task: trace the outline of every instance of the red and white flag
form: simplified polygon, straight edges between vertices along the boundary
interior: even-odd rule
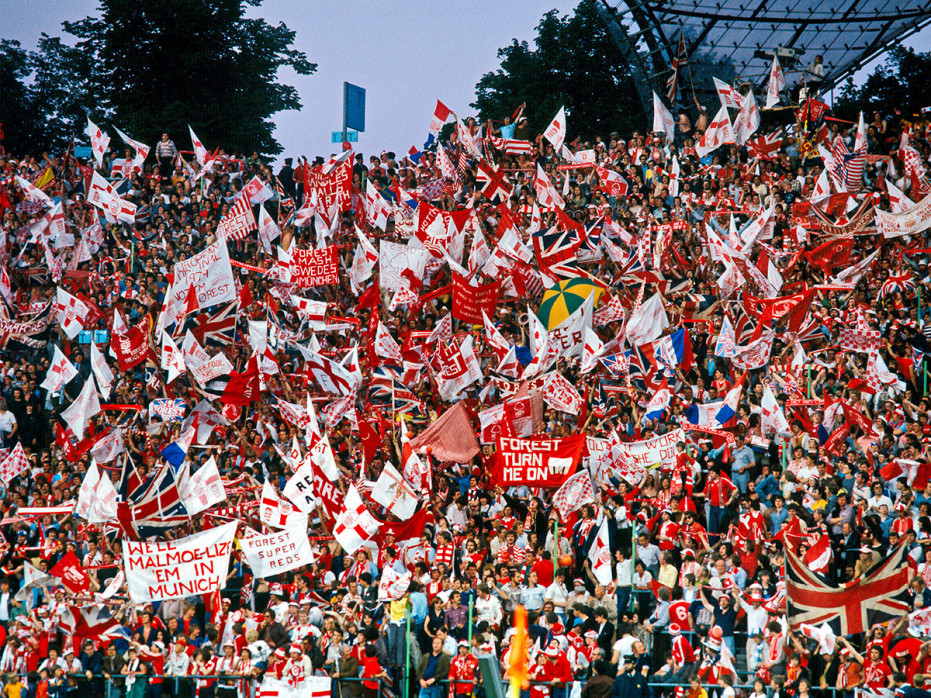
[[[326,313],[328,306],[327,301],[316,301],[293,295],[289,297],[299,317],[307,321],[313,329],[323,329],[326,324]]]
[[[191,461],[185,461],[178,487],[182,501],[188,514],[192,516],[216,504],[225,501],[227,495],[214,457],[211,456],[192,476],[189,471]]]
[[[565,109],[563,105],[556,115],[543,134],[543,135],[553,146],[556,151],[559,152],[565,139],[567,127]]]
[[[207,149],[194,133],[189,124],[189,130],[196,160],[202,166],[206,164],[209,158]]]
[[[257,229],[257,225],[250,201],[247,197],[241,196],[236,202],[225,217],[219,223],[216,233],[217,239],[238,240],[245,238],[251,231]]]
[[[785,88],[786,84],[785,79],[778,60],[778,56],[774,54],[769,77],[765,107],[770,108],[776,105],[780,100],[780,94]]]
[[[88,304],[59,287],[56,292],[56,302],[54,308],[59,323],[69,339],[73,339],[84,327],[85,323],[94,311]]]
[[[398,600],[402,597],[409,587],[412,577],[411,571],[407,571],[402,574],[397,572],[391,567],[385,567],[382,572],[381,579],[379,583],[378,596],[378,601]]]
[[[135,149],[136,153],[132,165],[132,172],[142,172],[142,165],[150,151],[150,147],[133,139],[116,127],[114,128],[125,143]]]
[[[280,496],[274,489],[267,479],[263,485],[259,508],[260,520],[267,525],[273,528],[284,529],[307,521],[307,515],[297,510],[287,499]]]
[[[604,348],[604,344],[598,335],[589,327],[583,328],[583,341],[580,370],[582,374],[588,373],[597,366],[597,361]]]
[[[811,545],[805,554],[804,561],[807,567],[813,571],[822,574],[826,574],[833,557],[833,554],[829,538],[826,534],[822,534],[815,543]]]
[[[101,351],[98,348],[95,342],[90,342],[90,362],[93,373],[96,378],[98,387],[105,399],[109,398],[112,384],[114,380],[114,375]]]
[[[417,494],[406,481],[404,477],[389,463],[387,463],[371,491],[371,496],[374,501],[382,506],[390,513],[404,521],[412,517],[416,510],[420,499]]]
[[[163,332],[162,340],[161,367],[168,372],[166,384],[169,384],[187,371],[182,354],[172,338],[167,332]]]
[[[605,518],[600,525],[595,539],[589,551],[588,555],[591,566],[592,572],[599,584],[606,587],[610,586],[613,578],[613,570],[612,557],[609,544],[607,520]]]
[[[281,233],[280,229],[272,216],[267,211],[264,206],[260,205],[259,209],[258,232],[258,238],[267,254],[272,254],[272,247],[271,243],[280,237]]]
[[[587,468],[583,468],[577,473],[570,477],[553,495],[553,502],[564,520],[571,513],[578,510],[585,504],[595,502],[595,494],[590,473]]]
[[[256,175],[244,187],[239,197],[248,197],[251,204],[255,205],[260,204],[274,197],[276,193],[269,186]]]
[[[90,137],[92,151],[96,161],[98,168],[102,167],[103,162],[103,158],[110,141],[110,136],[104,132],[88,118],[88,125],[84,133]]]
[[[671,139],[675,136],[674,127],[674,121],[672,115],[663,103],[659,95],[654,90],[653,95],[653,104],[654,112],[653,125],[652,129],[654,133],[661,132],[665,133],[667,140]]]
[[[546,208],[551,208],[555,206],[562,208],[565,206],[564,200],[546,173],[538,163],[536,173],[533,182],[537,199],[540,205]]]
[[[390,360],[399,366],[403,365],[404,358],[400,347],[391,335],[389,330],[383,323],[379,322],[376,332],[375,339],[375,354],[380,357]]]
[[[429,126],[429,134],[436,138],[440,133],[444,124],[448,119],[452,111],[438,99],[435,110]]]
[[[717,78],[712,78],[722,106],[730,108],[741,109],[742,105],[742,97],[738,91],[729,84],[722,81]]]
[[[370,180],[366,180],[366,191],[365,202],[366,220],[372,226],[385,231],[388,219],[388,216],[392,214],[392,208],[377,189],[374,186]]]
[[[332,532],[336,540],[347,554],[352,555],[367,541],[373,538],[381,523],[368,512],[355,485],[350,483],[344,498],[344,508],[337,518]]]
[[[53,202],[51,198],[41,190],[25,179],[20,176],[16,175],[15,179],[22,189],[27,201],[37,204],[49,207],[53,207]]]
[[[51,393],[61,390],[63,386],[75,378],[79,374],[73,364],[57,345],[54,346],[53,360],[47,372],[44,380],[39,386]]]
[[[102,463],[108,463],[112,461],[120,454],[124,452],[124,442],[121,428],[114,428],[96,441],[90,451],[95,462]]]
[[[28,470],[29,464],[22,446],[18,441],[14,448],[4,461],[0,465],[0,479],[5,485],[9,485],[10,481],[18,475]]]
[[[703,158],[718,148],[727,143],[733,143],[735,139],[733,130],[726,107],[722,107],[709,125],[699,141],[696,145],[696,151],[700,158]]]
[[[87,380],[80,394],[66,409],[61,412],[61,416],[78,440],[83,439],[87,421],[101,412],[94,377],[90,376]]]
[[[96,462],[92,461],[82,482],[75,507],[74,513],[92,524],[97,523],[102,523],[117,517],[117,492],[108,475],[98,469]]]
[[[454,340],[441,344],[437,353],[437,360],[439,367],[436,377],[440,396],[445,400],[449,401],[468,386],[477,381],[482,379],[483,375],[480,365],[473,349],[473,337],[469,336],[460,344]]]
[[[758,129],[760,125],[761,115],[751,88],[744,98],[740,111],[734,123],[734,130],[735,140],[738,145],[744,145]]]
[[[88,202],[103,211],[108,222],[119,222],[134,223],[137,208],[135,204],[121,198],[114,187],[95,170],[92,174],[90,186],[88,193]]]
[[[356,384],[354,377],[345,367],[316,352],[309,352],[306,358],[305,369],[313,374],[321,388],[326,392],[333,395],[347,395]]]

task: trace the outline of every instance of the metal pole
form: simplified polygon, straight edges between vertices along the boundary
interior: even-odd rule
[[[812,397],[812,393],[811,370],[810,365],[807,369],[808,387],[808,398],[811,399]]]
[[[403,692],[404,698],[409,698],[409,686],[410,656],[410,629],[411,607],[408,605],[406,621],[406,628],[404,640],[405,642],[405,653],[404,680]]]
[[[636,520],[633,520],[631,527],[632,548],[631,561],[631,573],[633,576],[637,557],[637,535]],[[630,597],[630,611],[635,611],[635,590],[632,583]]]
[[[349,83],[344,81],[343,108],[342,137],[342,142],[346,142],[348,133],[348,95]]]
[[[919,281],[918,288],[918,320],[920,329],[923,325],[922,310],[922,286]]]
[[[468,613],[468,641],[471,649],[473,630],[473,617],[474,597],[470,595]]]

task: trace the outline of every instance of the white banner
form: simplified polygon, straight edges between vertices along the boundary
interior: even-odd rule
[[[402,274],[408,269],[412,270],[416,278],[423,278],[427,260],[429,254],[426,249],[412,247],[384,240],[380,240],[379,245],[379,281],[380,289],[395,292],[410,285]]]
[[[676,443],[686,440],[684,430],[676,429],[672,431],[649,440],[629,443],[623,443],[619,445],[621,459],[625,466],[638,465],[648,469],[652,467],[660,467],[668,469],[674,469],[676,462]]]
[[[168,306],[173,314],[165,319],[166,325],[181,322],[184,318],[188,294],[193,283],[197,297],[199,309],[233,301],[237,298],[232,269],[225,240],[220,240],[196,255],[176,264],[173,269],[174,279],[172,287],[172,305]]]
[[[181,598],[211,593],[225,586],[233,540],[239,522],[231,522],[218,527],[203,531],[184,538],[166,542],[122,541],[123,561],[130,598],[135,603]]]
[[[931,195],[928,195],[912,208],[902,213],[892,213],[876,210],[876,225],[883,234],[884,238],[890,238],[919,233],[931,227]]]
[[[256,578],[264,578],[295,569],[314,561],[314,556],[305,530],[293,527],[288,529],[266,535],[257,535],[240,541],[243,553]]]

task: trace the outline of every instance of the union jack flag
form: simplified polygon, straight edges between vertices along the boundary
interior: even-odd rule
[[[827,622],[837,635],[850,635],[864,632],[875,624],[900,617],[911,609],[908,593],[910,570],[906,560],[907,552],[905,545],[901,544],[893,552],[855,580],[841,584],[833,584],[813,571],[787,547],[786,552],[786,568],[787,614],[790,625],[794,628],[803,623],[819,626]]]
[[[234,340],[238,311],[239,301],[237,300],[220,306],[211,314],[206,312],[190,316],[186,320],[177,331],[170,333],[175,337],[183,335],[189,329],[202,346],[222,347],[231,344]]]
[[[890,274],[889,278],[883,283],[878,294],[880,300],[896,292],[906,295],[910,297],[914,294],[915,282],[911,273],[906,270],[899,274]]]
[[[763,160],[771,160],[775,154],[779,152],[782,146],[782,141],[777,132],[751,139],[747,143],[748,153],[751,158]]]

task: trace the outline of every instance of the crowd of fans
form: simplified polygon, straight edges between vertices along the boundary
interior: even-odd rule
[[[823,572],[838,583],[853,580],[901,543],[909,548],[912,610],[931,600],[931,482],[925,472],[931,428],[924,358],[928,244],[924,234],[887,240],[871,226],[857,233],[838,271],[880,252],[852,289],[817,288],[801,333],[778,329],[766,366],[749,371],[732,421],[712,433],[688,431],[674,469],[652,469],[632,480],[595,477],[596,500],[563,517],[552,505],[552,489],[496,486],[490,477],[493,443],[467,464],[433,463],[433,490],[423,499],[430,518],[417,544],[404,547],[387,535],[347,557],[335,542],[326,516],[310,520],[318,562],[280,577],[256,580],[237,551],[219,602],[203,596],[135,606],[122,585],[106,603],[125,631],[74,643],[65,621],[69,610],[87,604],[58,585],[25,588],[25,562],[47,573],[71,550],[101,589],[120,573],[121,531],[64,513],[19,515],[20,509],[72,502],[91,463],[91,452],[68,453],[59,416],[91,374],[88,341],[112,342],[114,316],[128,327],[156,325],[173,265],[206,247],[242,185],[257,176],[280,195],[263,205],[281,222],[283,246],[314,247],[320,222],[296,229],[289,213],[307,203],[306,172],[324,163],[287,160],[277,174],[263,157],[218,152],[211,172],[198,179],[199,164],[165,136],[140,169],[123,178],[117,159],[134,155],[108,151],[99,170],[140,208],[135,226],[107,222],[84,198],[94,160],[58,155],[6,154],[0,161],[4,269],[11,287],[2,309],[10,321],[26,321],[55,298],[57,285],[83,295],[100,309],[100,320],[70,341],[56,322],[39,338],[4,334],[0,431],[5,449],[21,443],[31,468],[4,485],[0,585],[0,672],[7,674],[4,696],[254,696],[269,676],[298,687],[315,674],[362,681],[332,681],[334,696],[482,694],[478,659],[495,656],[508,669],[513,613],[519,604],[528,610],[530,642],[528,698],[637,698],[649,695],[734,696],[830,695],[928,685],[929,643],[906,617],[859,635],[821,643],[786,623],[785,546],[801,557],[826,534],[833,554]],[[592,149],[598,166],[622,175],[630,189],[613,195],[596,169],[575,167],[545,139],[529,133],[530,153],[505,153],[500,124],[464,125],[514,186],[505,203],[529,247],[539,164],[565,199],[564,213],[590,231],[591,253],[582,266],[615,299],[629,312],[643,298],[660,292],[673,329],[687,328],[693,358],[666,375],[673,399],[658,420],[646,416],[659,373],[652,354],[640,373],[601,366],[581,375],[577,360],[558,359],[559,370],[585,395],[588,420],[546,406],[538,430],[550,438],[582,431],[590,437],[642,441],[686,423],[691,407],[722,400],[743,373],[715,349],[725,315],[745,342],[759,322],[750,285],[729,293],[718,283],[725,268],[708,244],[708,224],[725,236],[774,206],[773,222],[749,257],[754,265],[761,248],[783,276],[783,297],[828,283],[831,275],[804,255],[829,239],[807,211],[825,162],[804,145],[813,136],[803,108],[769,152],[729,144],[700,160],[694,145],[701,134],[683,112],[671,137],[643,131],[567,144],[570,153]],[[376,457],[364,463],[357,428],[347,420],[325,427],[341,474],[337,486],[374,481],[387,463],[404,468],[392,407],[370,399],[370,314],[348,279],[358,227],[374,240],[402,240],[390,219],[385,232],[371,226],[365,215],[366,182],[397,208],[401,190],[447,211],[473,204],[480,233],[494,248],[503,211],[482,196],[476,162],[455,135],[444,146],[457,176],[445,176],[434,152],[400,158],[391,153],[354,158],[352,204],[335,229],[342,265],[339,284],[300,291],[307,298],[328,301],[330,315],[359,321],[347,331],[310,333],[267,276],[242,268],[236,337],[221,349],[239,371],[250,358],[247,321],[271,317],[299,343],[315,342],[331,357],[358,346],[364,382],[355,406],[382,438]],[[262,401],[223,413],[230,421],[212,434],[207,448],[189,450],[194,468],[213,455],[225,480],[238,483],[224,504],[258,527],[250,508],[267,480],[281,492],[291,472],[282,455],[303,432],[280,415],[272,395],[300,404],[326,396],[304,372],[301,351],[282,342],[276,357],[281,372],[266,376]],[[143,476],[163,467],[159,451],[179,436],[178,425],[149,419],[149,404],[157,397],[181,398],[190,410],[204,395],[188,374],[165,386],[163,369],[152,359],[124,372],[107,356],[116,377],[108,403],[144,408],[103,412],[86,425],[90,436],[121,426],[127,452],[106,469],[118,483],[129,459]],[[862,200],[890,210],[890,182],[918,202],[926,180],[910,176],[900,155],[903,133],[927,164],[929,121],[877,114],[869,120],[863,179],[830,214],[838,225]],[[106,234],[90,260],[68,261],[75,247],[55,247],[68,271],[56,281],[31,226],[47,212],[27,201],[12,175],[33,181],[53,174],[44,191],[62,202],[68,232],[78,238],[98,217]],[[449,296],[389,309],[391,294],[382,294],[379,315],[401,346],[415,332],[432,331],[451,308]],[[491,320],[526,365],[530,358],[525,309],[539,306],[540,294],[519,296],[508,283]],[[860,318],[880,335],[879,355],[900,382],[869,386],[867,354],[841,350],[839,336]],[[498,364],[482,329],[454,321],[453,332],[474,334],[485,377],[459,395],[473,415],[503,399],[488,380]],[[405,418],[415,435],[448,407],[424,369],[407,385],[427,412]],[[608,520],[614,563],[610,585],[598,583],[588,556],[594,531]],[[80,375],[55,394],[41,387],[57,344]],[[773,389],[791,427],[786,434],[765,433],[760,411],[764,387]],[[229,245],[232,259],[268,270],[275,262],[253,235]],[[413,575],[400,599],[380,600],[378,583],[386,567]],[[664,223],[675,223],[663,255],[636,256],[639,242]],[[828,119],[821,142],[830,148],[838,135],[853,152],[856,124]],[[422,294],[451,283],[451,269],[442,261],[428,268]],[[163,536],[179,537],[219,522],[209,510]],[[624,333],[622,317],[593,328],[606,344]],[[632,254],[633,268],[605,251],[604,238]],[[540,206],[543,229],[560,224],[559,212]],[[829,407],[839,399],[862,416],[862,424]],[[503,135],[519,139],[526,126],[505,121]],[[904,464],[898,477],[883,477],[894,464]]]

